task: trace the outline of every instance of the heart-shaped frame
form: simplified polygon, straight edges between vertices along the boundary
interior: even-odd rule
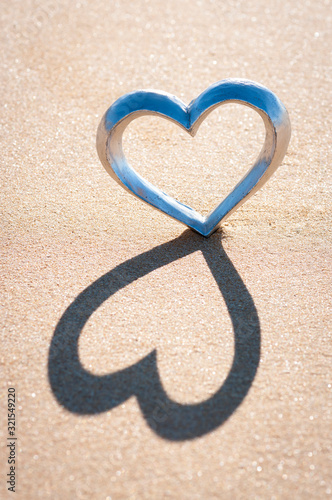
[[[248,80],[228,79],[213,84],[187,106],[175,96],[164,92],[152,90],[140,90],[126,94],[113,103],[102,118],[97,134],[97,149],[100,160],[109,174],[126,190],[140,199],[186,225],[206,237],[210,236],[224,220],[264,185],[282,162],[289,143],[291,132],[290,120],[286,109],[277,96],[264,86]],[[255,163],[224,200],[206,217],[171,197],[140,176],[127,162],[122,147],[122,135],[129,123],[136,118],[146,115],[157,115],[168,119],[180,126],[194,137],[203,120],[218,106],[230,102],[239,103],[251,107],[262,117],[266,131],[265,143]]]

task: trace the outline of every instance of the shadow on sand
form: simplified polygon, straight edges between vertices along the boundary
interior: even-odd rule
[[[224,423],[241,404],[248,392],[255,377],[260,357],[260,324],[254,301],[238,273],[223,249],[221,233],[215,233],[208,240],[187,229],[180,237],[124,262],[98,279],[84,290],[70,305],[64,313],[57,326],[50,346],[48,367],[49,379],[52,390],[59,403],[71,412],[82,415],[95,414],[111,410],[131,397],[135,395],[147,423],[157,434],[165,439],[176,441],[192,439],[206,434]],[[159,268],[196,251],[202,252],[224,299],[233,325],[235,340],[235,351],[232,366],[224,382],[217,392],[210,398],[197,404],[180,404],[170,399],[163,388],[159,375],[155,350],[132,366],[108,375],[96,376],[84,369],[78,356],[78,340],[84,326],[100,305],[119,290]]]

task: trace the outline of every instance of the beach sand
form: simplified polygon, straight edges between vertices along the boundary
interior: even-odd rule
[[[7,390],[13,387],[16,393],[15,498],[24,500],[221,499],[322,499],[332,497],[331,258],[331,20],[330,2],[215,1],[119,2],[13,0],[1,6],[1,272],[2,280],[1,309],[1,498],[13,498],[7,482],[8,465]],[[221,229],[207,240],[126,193],[103,169],[95,149],[96,130],[104,111],[122,94],[141,88],[153,88],[172,93],[188,103],[215,81],[230,77],[254,80],[273,90],[289,110],[293,135],[283,163],[266,185],[223,224]],[[125,133],[125,151],[137,171],[176,198],[206,214],[227,194],[253,162],[265,137],[262,120],[252,109],[231,103],[211,113],[194,139],[176,126],[156,117],[139,118]]]

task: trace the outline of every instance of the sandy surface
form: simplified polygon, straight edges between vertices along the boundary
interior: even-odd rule
[[[328,1],[191,1],[73,2],[12,0],[1,4],[1,289],[1,498],[7,498],[7,389],[14,386],[17,395],[16,494],[8,493],[8,499],[205,499],[324,499],[332,496],[331,261],[331,57],[331,9]],[[227,220],[222,230],[207,240],[128,195],[108,176],[98,159],[95,147],[95,132],[105,110],[120,94],[140,88],[156,88],[173,93],[188,103],[213,82],[228,77],[248,78],[264,84],[279,96],[289,110],[293,130],[289,149],[281,167],[265,187]],[[202,126],[195,140],[162,119],[148,118],[132,124],[126,136],[126,152],[138,171],[174,196],[206,214],[221,199],[254,160],[264,136],[262,121],[253,111],[235,104],[215,111]]]

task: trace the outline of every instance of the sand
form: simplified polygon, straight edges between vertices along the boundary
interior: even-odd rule
[[[1,5],[1,301],[1,498],[69,500],[176,499],[324,499],[332,496],[331,261],[331,57],[331,10],[328,2],[217,1],[175,2],[26,1],[12,0]],[[230,77],[247,78],[265,85],[278,95],[289,111],[293,134],[284,162],[267,184],[223,224],[222,229],[207,240],[129,195],[109,177],[99,161],[95,146],[96,129],[105,110],[122,94],[141,88],[155,88],[175,94],[187,104],[213,82]],[[154,117],[135,121],[125,136],[125,151],[136,170],[170,194],[205,214],[214,207],[252,164],[264,138],[263,122],[254,111],[234,103],[212,112],[194,139],[174,125]],[[7,392],[12,386],[16,390],[15,495],[7,490],[8,457]]]

